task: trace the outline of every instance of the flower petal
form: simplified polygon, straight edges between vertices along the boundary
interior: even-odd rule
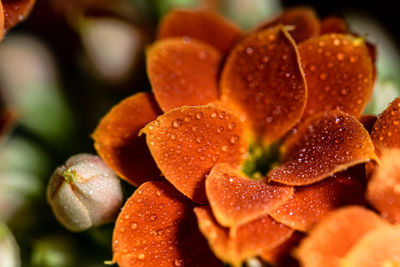
[[[157,101],[164,112],[174,108],[186,105],[197,105],[206,104],[218,100],[218,75],[221,56],[218,50],[204,43],[195,40],[175,39],[168,39],[159,41],[152,45],[147,54],[147,72]]]
[[[398,266],[400,257],[400,226],[386,226],[375,229],[364,236],[358,241],[341,261],[341,266],[352,267],[360,266],[365,267]]]
[[[303,118],[321,111],[340,110],[355,116],[360,116],[371,95],[374,81],[373,71],[373,64],[365,41],[361,38],[350,35],[338,34],[328,34],[308,40],[299,45],[299,50],[308,88],[308,99]]]
[[[281,24],[286,25],[294,26],[294,29],[290,31],[291,35],[296,42],[296,43],[300,43],[310,38],[317,37],[320,33],[321,28],[320,21],[313,9],[305,7],[294,7],[296,8],[287,9],[281,14],[275,18],[263,24],[257,28],[258,30],[267,28]]]
[[[238,226],[253,220],[265,214],[284,203],[293,193],[293,187],[254,180],[250,179],[239,173],[227,164],[222,163],[215,166],[206,179],[206,194],[215,217],[219,224],[226,227]]]
[[[247,154],[247,144],[241,122],[227,111],[218,107],[209,105],[205,106],[182,107],[172,110],[158,118],[142,130],[147,136],[147,143],[154,158],[158,166],[164,175],[177,189],[197,203],[203,203],[207,202],[205,191],[205,179],[215,164],[220,163],[227,163],[236,168],[241,164]]]
[[[291,196],[289,200],[268,214],[277,221],[297,230],[306,232],[316,223],[333,210],[341,206],[353,204],[362,205],[365,203],[364,193],[364,189],[358,180],[345,172],[342,172],[334,175],[320,182],[307,186],[296,188],[295,194]]]
[[[3,10],[3,12],[1,12],[1,16],[4,16],[4,30],[7,31],[12,27],[24,20],[25,18],[30,12],[35,2],[35,0],[4,0],[0,2],[2,2]],[[1,11],[1,7],[0,10]]]
[[[379,116],[371,132],[371,138],[378,152],[386,148],[400,148],[400,97],[392,102]]]
[[[349,32],[348,26],[346,21],[343,18],[334,16],[330,16],[325,18],[321,21],[321,35],[329,33],[340,33],[344,34]]]
[[[290,128],[294,126],[302,114],[305,104],[307,91],[295,43],[282,25],[259,32],[253,33],[239,43],[232,51],[228,57],[221,78],[221,100],[244,120],[255,136],[256,142],[262,142],[266,145],[274,141],[286,133]]]
[[[270,250],[278,246],[286,240],[292,235],[293,230],[283,225],[276,222],[268,216],[263,216],[249,223],[230,230],[219,225],[216,221],[209,206],[199,207],[194,209],[197,217],[200,230],[207,239],[211,248],[216,256],[222,260],[231,264],[234,266],[240,266],[241,262],[250,257],[256,256],[261,254],[265,251]]]
[[[311,231],[309,235],[301,243],[297,251],[296,256],[300,261],[302,266],[313,267],[318,267],[322,266],[331,267],[335,267],[340,266],[339,261],[351,248],[360,238],[370,231],[387,224],[373,212],[358,206],[353,206],[340,209],[331,213],[315,227]]]
[[[283,153],[284,164],[270,171],[268,178],[274,181],[290,185],[305,185],[314,183],[347,168],[376,158],[373,145],[368,133],[360,122],[353,117],[337,111],[320,113],[307,119],[298,127],[297,132],[289,137],[283,145],[282,149]]]
[[[396,224],[400,224],[400,164],[399,166],[400,153],[400,149],[387,149],[382,151],[380,159],[380,165],[374,167],[373,173],[367,187],[367,197],[368,201],[374,208],[380,212],[382,216],[390,222]]]
[[[292,254],[294,248],[298,245],[300,241],[304,236],[302,233],[298,232],[293,232],[293,233],[290,238],[289,238],[278,246],[272,249],[261,254],[261,258],[265,261],[269,263],[271,263],[275,266],[298,266],[298,264],[290,264],[296,259],[293,259],[291,254]]]
[[[155,119],[161,112],[156,103],[152,93],[139,93],[127,98],[112,108],[110,112],[103,117],[92,136],[95,142],[94,146],[101,157],[120,177],[136,186],[141,184],[146,181],[151,180],[158,179],[160,173],[146,145],[145,137],[138,137],[139,131],[149,122]]]
[[[223,53],[228,52],[234,44],[238,41],[242,34],[240,29],[237,26],[226,20],[217,14],[209,10],[195,10],[175,9],[165,16],[161,22],[158,30],[157,39],[164,39],[174,37],[182,37],[186,36],[209,44],[220,50]]]
[[[193,204],[176,190],[166,181],[154,182],[150,181],[141,185],[127,201],[118,218],[114,229],[113,240],[113,261],[118,263],[120,267],[129,266],[207,266],[224,266],[215,257],[209,249],[206,241],[201,234],[198,229],[193,211]]]

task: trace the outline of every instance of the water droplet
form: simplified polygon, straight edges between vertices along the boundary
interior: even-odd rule
[[[224,129],[225,128],[221,126],[217,128],[217,133],[222,133]]]
[[[157,215],[154,214],[150,216],[150,220],[153,221],[155,221],[157,219]]]
[[[201,143],[204,138],[201,136],[200,136],[196,138],[196,142],[199,143]]]
[[[178,259],[175,259],[174,261],[174,265],[178,267],[182,265],[182,261]]]
[[[133,230],[137,229],[137,224],[136,223],[132,223],[131,226],[132,231]]]
[[[154,123],[157,127],[160,126],[160,121],[159,120],[155,120]]]
[[[149,125],[149,127],[148,127],[150,131],[154,130],[154,126],[153,125]]]
[[[351,56],[349,60],[351,63],[354,63],[359,59],[355,56]]]
[[[210,116],[212,118],[216,118],[217,114],[216,112],[212,112]]]
[[[184,120],[184,121],[188,123],[189,122],[192,120],[191,115],[190,117],[189,115],[185,117]]]
[[[143,254],[139,254],[138,257],[138,259],[143,260],[145,257],[145,255]]]
[[[236,125],[234,122],[232,122],[228,124],[228,129],[232,130],[233,129],[237,126]]]
[[[203,113],[201,112],[197,112],[199,113],[196,113],[195,117],[198,119],[201,119],[203,117]]]
[[[246,49],[246,53],[249,55],[251,55],[253,52],[254,51],[253,48],[249,47]]]
[[[222,151],[227,152],[228,150],[228,146],[224,145],[221,147],[221,149]]]
[[[239,136],[235,135],[231,137],[230,140],[231,143],[234,144],[239,140]]]
[[[340,61],[342,61],[344,58],[345,57],[343,53],[339,52],[336,56],[336,58]]]
[[[173,127],[175,128],[179,128],[181,126],[182,122],[180,119],[178,119],[173,122]]]
[[[339,39],[334,39],[333,43],[335,46],[339,46],[341,42],[340,41]]]

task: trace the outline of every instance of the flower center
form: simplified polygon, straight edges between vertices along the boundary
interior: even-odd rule
[[[241,168],[242,172],[244,173],[249,177],[253,179],[260,179],[264,177],[268,172],[270,170],[278,164],[280,160],[279,148],[278,144],[273,144],[267,147],[264,147],[254,143],[249,146],[249,156],[243,164]]]

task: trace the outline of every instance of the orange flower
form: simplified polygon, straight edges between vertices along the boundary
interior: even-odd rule
[[[30,12],[36,0],[2,0],[0,3],[0,40],[2,39],[4,34],[11,28],[25,19]]]
[[[364,205],[364,190],[355,172],[346,171],[350,167],[377,159],[370,136],[358,119],[370,97],[375,77],[374,63],[368,46],[364,39],[348,33],[328,33],[340,27],[326,26],[324,35],[320,35],[321,25],[313,10],[298,8],[288,11],[248,33],[244,34],[235,26],[210,11],[175,10],[166,16],[159,27],[158,40],[147,50],[147,70],[154,93],[139,93],[126,99],[116,106],[102,119],[93,135],[96,150],[106,163],[125,180],[139,187],[125,205],[116,222],[113,239],[113,260],[123,266],[222,266],[214,255],[223,261],[238,266],[248,258],[256,256],[272,259],[296,241],[295,230],[306,231],[332,210],[340,206],[352,204]],[[264,150],[274,144],[280,144],[280,163],[269,171],[264,179],[252,180],[239,170],[249,158],[249,144]],[[213,255],[199,232],[207,239]]]

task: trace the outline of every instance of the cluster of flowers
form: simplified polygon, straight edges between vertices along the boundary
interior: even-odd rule
[[[137,93],[118,104],[102,119],[93,135],[96,150],[105,163],[122,178],[138,188],[125,204],[117,219],[113,237],[113,261],[122,266],[223,266],[222,261],[239,267],[248,258],[259,257],[268,262],[280,265],[296,249],[294,255],[305,266],[380,266],[384,264],[398,264],[400,255],[400,228],[393,225],[400,222],[400,180],[396,165],[400,135],[400,99],[395,100],[379,117],[361,115],[370,98],[376,77],[374,46],[349,31],[343,20],[333,17],[320,20],[311,9],[295,8],[286,11],[277,17],[246,33],[212,12],[201,10],[173,10],[162,21],[158,30],[158,40],[146,51],[147,71],[153,92]],[[254,160],[248,147],[257,147],[265,150],[273,145],[279,147],[279,157],[262,179],[250,179],[241,169],[247,161]],[[377,213],[366,208],[367,202],[376,209]]]

